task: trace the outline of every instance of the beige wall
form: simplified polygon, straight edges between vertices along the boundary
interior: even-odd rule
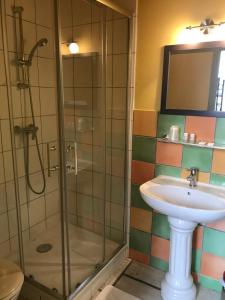
[[[197,0],[174,0],[170,1],[166,0],[139,0],[138,11],[138,30],[137,53],[136,86],[136,92],[135,109],[151,110],[159,110],[160,106],[163,53],[163,46],[177,43],[186,26],[191,25],[197,25],[208,16],[219,22],[225,20],[225,0],[204,1],[202,0],[195,1]]]

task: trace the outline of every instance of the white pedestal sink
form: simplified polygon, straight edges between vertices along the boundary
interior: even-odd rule
[[[170,250],[169,269],[161,285],[161,293],[163,300],[196,300],[196,290],[191,273],[192,236],[194,230],[198,223],[204,224],[225,218],[225,189],[220,187],[213,186],[209,184],[199,183],[197,187],[190,188],[186,180],[173,178],[168,176],[160,176],[141,185],[140,190],[142,196],[146,203],[154,209],[162,213],[167,215],[171,230],[170,237]]]

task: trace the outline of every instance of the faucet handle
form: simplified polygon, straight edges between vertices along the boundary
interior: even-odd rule
[[[199,170],[199,168],[195,167],[191,167],[187,170],[190,171],[191,175],[195,175],[198,174]]]
[[[190,167],[189,171],[190,169],[190,171],[194,170],[195,171],[199,171],[199,168],[197,167]]]

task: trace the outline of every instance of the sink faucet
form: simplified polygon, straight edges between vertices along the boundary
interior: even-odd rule
[[[188,170],[190,171],[190,175],[187,178],[187,179],[190,183],[189,184],[190,187],[196,187],[197,183],[196,185],[198,179],[198,175],[199,169],[195,167],[192,167]]]

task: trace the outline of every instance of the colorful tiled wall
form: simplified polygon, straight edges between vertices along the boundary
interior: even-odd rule
[[[156,137],[160,137],[168,132],[171,125],[179,125],[181,132],[195,132],[198,140],[225,144],[225,119],[221,118],[189,116],[161,115],[154,111],[146,111],[134,110],[133,141],[132,180],[131,207],[130,250],[130,256],[135,260],[165,271],[168,269],[169,247],[170,230],[166,216],[156,212],[146,205],[142,199],[139,192],[139,185],[157,175],[166,175],[177,177],[186,178],[188,173],[187,169],[193,166],[200,168],[199,181],[206,182],[216,185],[225,186],[225,151],[221,150],[202,148],[176,144],[169,144],[157,142]],[[194,233],[193,249],[192,270],[194,279],[204,286],[216,290],[222,290],[219,281],[225,268],[225,220],[205,226],[198,226]]]

